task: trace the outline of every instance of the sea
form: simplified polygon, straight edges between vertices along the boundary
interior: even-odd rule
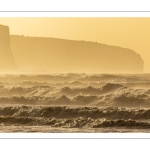
[[[150,133],[150,74],[96,74],[74,73],[68,73],[64,74],[0,74],[0,133],[20,133],[29,132],[52,133],[115,133],[130,133],[128,132],[134,133],[138,132],[145,133]]]

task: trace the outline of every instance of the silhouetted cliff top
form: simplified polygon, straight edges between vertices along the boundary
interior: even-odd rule
[[[0,24],[0,28],[5,28],[9,29],[9,26],[3,25]]]
[[[60,41],[58,40],[69,42],[75,42],[73,43],[78,42],[78,43],[81,42],[87,44],[87,43],[92,44],[98,44],[98,45],[111,47],[122,50],[128,50],[133,52],[134,53],[139,54],[133,50],[132,49],[119,46],[116,46],[107,44],[103,44],[98,42],[90,41],[79,40],[67,39],[58,38],[50,37],[40,37],[32,36],[18,35],[10,35],[10,36],[22,38],[32,38],[41,39],[46,40],[44,39],[51,40],[49,39],[53,40],[57,40]]]

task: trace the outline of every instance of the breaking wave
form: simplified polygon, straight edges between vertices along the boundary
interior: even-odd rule
[[[75,108],[67,107],[58,107],[54,106],[50,107],[44,106],[13,106],[15,107],[9,106],[3,106],[5,107],[0,107],[0,124],[7,125],[29,125],[33,126],[40,125],[47,125],[53,127],[57,127],[78,128],[91,128],[112,127],[124,127],[128,128],[132,127],[137,128],[150,128],[150,123],[143,120],[146,119],[150,119],[150,110],[148,109],[136,109],[114,108],[108,108],[102,109],[94,107],[79,107]]]
[[[19,117],[0,117],[0,124],[7,125],[13,125],[17,126],[18,125],[37,126],[41,125],[39,126],[47,125],[51,127],[55,127],[72,128],[94,128],[115,127],[119,127],[132,128],[130,127],[139,128],[150,128],[150,123],[145,122],[141,121],[129,120],[122,120],[124,119],[118,120],[104,120],[98,119],[84,118],[66,119],[47,118],[41,118]]]
[[[127,119],[125,120],[132,119],[137,120],[150,119],[150,109],[132,109],[113,107],[102,108],[94,107],[77,107],[57,106],[35,106],[20,105],[16,106],[1,106],[0,109],[0,116],[19,117],[39,117],[50,118],[52,117],[61,119],[68,118],[78,118],[80,117],[87,118],[89,117],[93,119],[102,119],[104,118],[109,120],[120,119]]]
[[[133,107],[150,108],[150,97],[149,95],[145,93],[141,94],[133,94],[127,92],[123,93],[117,93],[115,94],[111,93],[100,95],[83,95],[81,94],[70,97],[64,94],[52,96],[42,96],[42,93],[41,96],[17,96],[19,95],[13,96],[1,96],[0,99],[0,104],[8,104],[35,105],[61,105],[66,106],[64,105],[77,106],[87,106],[106,107],[127,107],[131,108]]]

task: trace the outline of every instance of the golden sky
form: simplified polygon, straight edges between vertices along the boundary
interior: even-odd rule
[[[0,24],[9,26],[10,30],[10,34],[15,35],[35,36],[38,37],[50,37],[77,40],[92,41],[110,45],[113,45],[128,48],[133,50],[140,54],[144,61],[145,65],[144,72],[150,72],[150,18],[0,18]]]

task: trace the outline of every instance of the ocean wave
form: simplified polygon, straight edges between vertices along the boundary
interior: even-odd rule
[[[0,75],[0,82],[20,82],[24,81],[41,82],[49,82],[53,83],[58,82],[72,82],[76,81],[88,83],[86,82],[100,82],[102,81],[106,83],[111,82],[133,83],[146,82],[150,82],[150,78],[149,74],[136,74],[132,75],[128,74],[94,74],[76,73],[69,73],[67,74],[38,74],[40,75],[34,74],[18,75],[12,74]]]
[[[150,99],[149,95],[145,94],[132,95],[131,93],[116,94],[116,95],[109,93],[110,94],[98,95],[84,95],[80,94],[73,97],[69,97],[66,95],[65,94],[53,96],[43,96],[40,94],[41,96],[1,96],[0,99],[0,104],[16,104],[35,105],[61,105],[80,106],[89,106],[106,107],[110,106],[115,107],[142,107],[149,108],[150,106]]]
[[[85,87],[79,88],[80,87],[76,88],[64,87],[60,88],[49,86],[31,86],[33,87],[16,86],[8,87],[4,86],[0,86],[0,96],[12,96],[16,95],[23,96],[45,96],[60,95],[64,94],[68,96],[75,96],[80,94],[83,95],[100,95],[109,92],[113,92],[120,89],[126,88],[119,84],[115,84],[107,83],[107,84],[101,87],[97,88],[93,87],[90,85],[84,88]]]
[[[149,74],[139,75],[126,75],[122,74],[118,75],[114,74],[113,75],[109,74],[77,74],[71,73],[73,74],[66,74],[44,75],[0,75],[0,91],[0,104],[13,104],[36,105],[55,105],[86,106],[109,107],[107,106],[118,107],[146,107],[146,108],[150,107],[150,89],[148,88],[144,89],[136,88],[136,86],[133,88],[129,88],[135,85],[140,86],[138,85],[149,86],[150,84],[150,78]]]
[[[98,128],[113,127],[135,128],[148,128],[146,129],[150,128],[150,123],[145,122],[141,121],[137,121],[129,119],[129,120],[120,119],[118,120],[110,120],[100,119],[82,118],[82,117],[71,119],[65,119],[47,118],[43,118],[35,117],[37,118],[25,117],[0,117],[0,124],[3,125],[13,125],[18,126],[16,125],[37,126],[41,126],[46,125],[52,127],[72,128]]]
[[[79,118],[79,117],[97,119],[104,119],[104,118],[108,120],[122,119],[129,120],[127,119],[138,120],[144,120],[150,119],[150,109],[130,109],[114,107],[101,108],[95,107],[77,107],[57,106],[28,106],[23,105],[19,106],[1,106],[0,109],[0,116],[6,117],[32,117],[30,118],[38,117],[49,118],[53,117],[58,119],[73,118]]]

